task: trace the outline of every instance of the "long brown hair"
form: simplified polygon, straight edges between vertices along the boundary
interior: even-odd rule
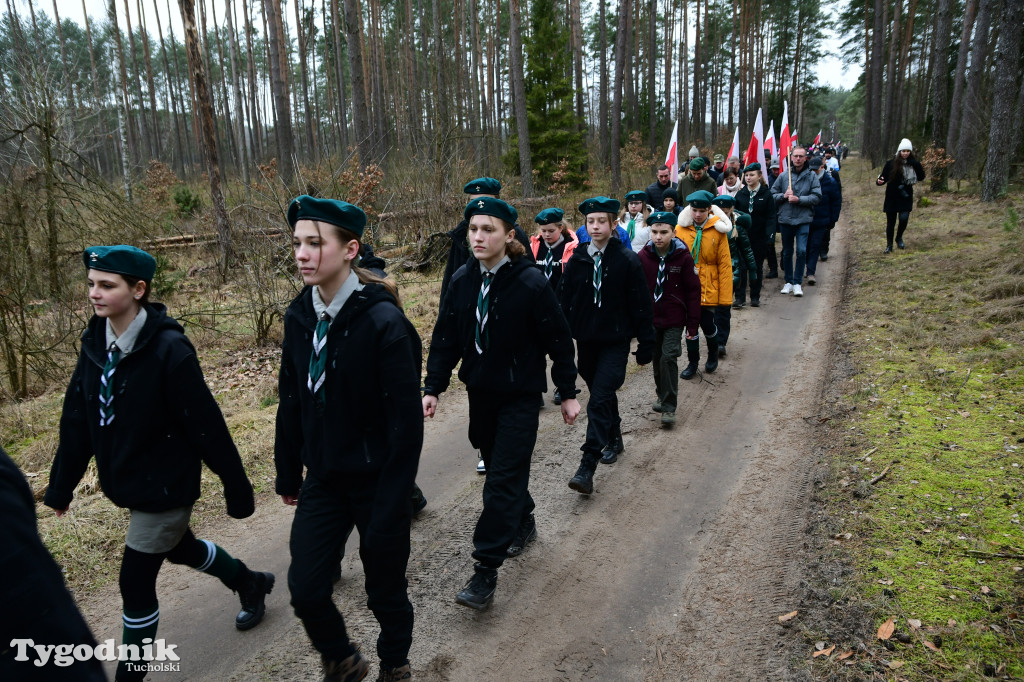
[[[915,159],[914,155],[912,150],[905,161],[901,156],[901,152],[897,151],[893,160],[892,172],[887,181],[902,180],[905,166],[910,163]]]
[[[401,309],[402,303],[398,289],[397,282],[391,277],[380,277],[369,270],[358,266],[354,261],[351,266],[352,270],[356,275],[360,283],[365,284],[371,283],[382,285],[395,299],[397,304]],[[347,243],[351,241],[356,241],[362,247],[360,239],[355,234],[348,230],[339,226],[328,223],[323,223],[328,225],[335,230],[338,237],[343,243]],[[318,234],[322,235],[320,221],[313,221],[317,228]]]
[[[506,253],[511,260],[516,260],[521,257],[525,256],[526,251],[524,246],[518,240],[514,235],[513,238],[506,246]],[[506,234],[514,231],[514,225],[506,221],[495,216],[489,216],[499,225],[503,228]]]

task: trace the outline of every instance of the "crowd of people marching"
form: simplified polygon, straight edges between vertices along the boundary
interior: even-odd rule
[[[588,388],[586,429],[578,468],[567,487],[590,496],[600,464],[613,464],[624,452],[617,391],[624,383],[630,354],[638,365],[652,365],[656,392],[652,408],[667,429],[675,423],[679,382],[699,375],[704,333],[704,373],[713,373],[727,353],[732,309],[760,306],[764,281],[783,276],[782,294],[803,296],[803,284],[815,285],[817,263],[828,259],[829,235],[841,212],[840,151],[794,148],[782,173],[716,155],[713,162],[693,147],[676,183],[664,165],[651,185],[616,198],[593,196],[577,206],[583,224],[574,231],[561,207],[549,207],[536,214],[529,235],[519,225],[518,211],[500,198],[501,183],[486,176],[466,183],[464,218],[454,230],[422,383],[422,341],[403,313],[398,288],[362,240],[367,217],[358,206],[342,201],[300,195],[287,209],[294,258],[306,286],[285,311],[275,446],[276,492],[294,508],[287,582],[294,611],[323,660],[324,681],[361,681],[369,672],[367,657],[349,636],[332,596],[347,538],[357,528],[368,606],[380,624],[378,680],[409,680],[413,617],[406,577],[412,519],[427,503],[415,483],[425,419],[433,416],[455,368],[468,393],[469,441],[479,452],[483,505],[473,536],[474,571],[454,599],[464,606],[485,610],[494,598],[499,568],[538,537],[528,479],[551,358],[552,399],[570,426],[581,412],[577,376]],[[253,489],[185,331],[150,294],[157,261],[132,245],[88,247],[82,255],[94,314],[82,338],[81,354],[64,399],[59,441],[44,502],[63,516],[93,456],[103,492],[115,505],[131,510],[119,577],[124,627],[116,680],[143,680],[148,668],[139,655],[154,643],[160,616],[155,579],[165,559],[214,576],[240,597],[236,628],[248,631],[263,619],[276,576],[251,569],[218,545],[195,536],[189,526],[203,462],[223,480],[228,515],[242,519],[254,513]],[[25,572],[36,592],[48,593],[46,624],[34,632],[38,641],[90,642],[92,638],[60,583],[60,571],[40,546],[21,556],[46,568]],[[2,499],[31,504],[2,454]],[[104,679],[96,660],[75,660],[67,679]],[[775,234],[781,233],[782,252],[776,260]]]

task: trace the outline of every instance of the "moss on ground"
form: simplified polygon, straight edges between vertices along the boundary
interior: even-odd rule
[[[877,628],[893,617],[896,632],[887,641],[867,632],[865,648],[839,661],[841,654],[855,649],[855,641],[840,642],[833,653],[813,660],[816,675],[860,678],[866,673],[906,680],[967,680],[985,677],[1024,678],[1024,532],[1021,527],[1024,499],[1024,278],[1021,226],[1005,216],[1017,216],[1023,197],[1018,189],[1007,202],[982,205],[973,194],[930,194],[930,207],[913,211],[906,236],[907,250],[885,255],[881,189],[876,191],[865,163],[851,160],[843,174],[851,267],[844,322],[837,336],[856,369],[841,391],[847,416],[832,428],[844,438],[825,497],[836,531],[830,541],[853,568],[851,580],[833,596],[866,605]]]

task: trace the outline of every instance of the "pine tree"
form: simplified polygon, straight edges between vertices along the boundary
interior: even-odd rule
[[[526,104],[532,164],[538,187],[549,188],[562,161],[566,161],[565,176],[559,178],[559,184],[581,190],[587,177],[587,152],[582,122],[577,120],[574,109],[574,93],[572,79],[572,53],[569,27],[559,20],[553,0],[535,0],[531,5],[531,34],[526,46],[527,61],[526,76]],[[509,148],[513,157],[517,142],[513,139]],[[513,164],[518,170],[517,160],[513,158]]]

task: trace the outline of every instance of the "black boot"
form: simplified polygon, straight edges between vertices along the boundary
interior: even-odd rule
[[[554,405],[560,405],[562,401],[562,399],[559,391],[556,389],[554,393],[553,399],[552,401]]]
[[[534,515],[531,513],[522,521],[511,544],[507,550],[507,556],[512,557],[517,556],[523,552],[528,544],[534,541],[537,536],[537,530]]]
[[[413,487],[413,491],[411,499],[412,507],[412,516],[415,517],[426,507],[427,501],[422,491],[417,484],[414,483]]]
[[[616,462],[619,455],[624,451],[624,448],[621,433],[617,427],[610,441],[602,450],[601,463],[607,464],[611,464]]]
[[[698,365],[700,357],[699,344],[699,339],[686,339],[686,344],[688,363],[680,375],[680,378],[687,380],[692,379],[695,375],[698,369]]]
[[[369,665],[357,649],[352,655],[339,661],[332,660],[322,657],[324,672],[323,682],[357,682],[364,679],[369,671]]]
[[[593,490],[593,476],[596,469],[596,458],[585,454],[576,473],[568,484],[571,489],[586,495],[592,494]]]
[[[719,345],[717,339],[707,339],[708,353],[708,359],[704,368],[706,373],[712,373],[718,368],[718,351]]]
[[[485,610],[490,604],[496,589],[497,569],[485,566],[483,564],[477,563],[472,577],[463,588],[456,594],[456,603],[478,610]]]
[[[259,624],[265,615],[265,597],[271,593],[275,582],[275,576],[268,572],[254,572],[249,569],[241,561],[240,575],[237,590],[242,608],[236,617],[235,625],[238,630],[248,630]]]

